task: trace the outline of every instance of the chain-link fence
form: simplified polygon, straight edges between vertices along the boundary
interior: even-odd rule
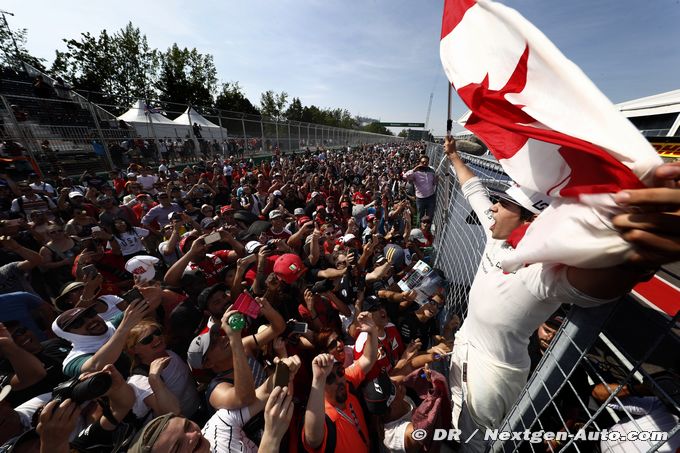
[[[29,68],[29,74],[4,70],[0,76],[0,134],[2,157],[13,158],[20,156],[28,157],[45,172],[55,171],[70,175],[90,171],[104,171],[114,167],[126,167],[130,161],[151,163],[163,158],[172,163],[186,163],[218,155],[223,156],[260,157],[278,153],[289,153],[320,147],[332,148],[399,141],[401,138],[336,127],[293,121],[283,121],[237,112],[150,100],[139,100],[129,105],[94,104],[81,94],[72,90],[60,82]],[[36,81],[39,77],[42,82],[42,89]],[[117,119],[123,115],[125,122]]]
[[[680,446],[679,419],[680,411],[680,345],[678,317],[679,285],[677,266],[666,266],[649,282],[638,286],[632,293],[618,302],[594,309],[564,307],[566,315],[549,346],[544,352],[532,342],[537,364],[526,386],[497,433],[489,432],[489,449],[501,452],[640,452],[648,451],[675,452]],[[474,213],[462,195],[453,170],[447,161],[442,162],[443,147],[431,143],[426,151],[437,168],[439,180],[435,218],[435,266],[442,269],[451,283],[442,320],[449,319],[454,313],[464,318],[467,312],[468,292],[474,278],[485,243],[484,235]],[[463,155],[463,159],[486,184],[498,188],[506,187],[509,179],[497,162],[492,158]],[[503,440],[499,432],[522,433],[526,431],[533,434]],[[555,433],[556,440],[552,440],[541,432]]]

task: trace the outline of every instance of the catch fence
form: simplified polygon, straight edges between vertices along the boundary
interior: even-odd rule
[[[678,318],[679,282],[676,266],[665,266],[652,280],[639,286],[618,302],[591,309],[564,306],[564,320],[547,350],[538,353],[537,365],[520,396],[506,417],[499,431],[512,432],[555,432],[560,438],[560,442],[548,441],[539,435],[533,439],[490,440],[488,450],[496,452],[605,452],[609,453],[650,452],[675,452],[680,446],[679,419],[680,411],[680,343]],[[441,315],[443,321],[456,314],[464,318],[467,312],[467,296],[478,266],[485,243],[484,234],[474,213],[462,194],[453,169],[443,157],[443,146],[430,144],[427,151],[439,177],[435,218],[435,266],[444,272],[450,282],[446,306]],[[501,189],[507,186],[509,179],[494,158],[462,155],[463,159],[486,184]],[[635,436],[637,440],[621,441]]]

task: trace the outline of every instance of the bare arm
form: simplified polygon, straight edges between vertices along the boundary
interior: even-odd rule
[[[333,369],[334,358],[329,354],[322,354],[317,356],[313,359],[312,366],[313,376],[311,389],[305,413],[304,422],[304,435],[307,445],[313,449],[319,448],[323,442],[325,430],[325,414],[324,399],[325,382],[326,378]]]
[[[18,263],[19,269],[23,272],[27,272],[40,265],[43,263],[42,255],[20,245],[14,240],[8,237],[2,237],[0,240],[0,246],[6,250],[14,252],[24,259]]]
[[[243,339],[243,346],[248,354],[252,354],[258,347],[269,343],[285,331],[286,325],[285,321],[279,312],[271,306],[267,299],[263,298],[258,300],[261,304],[261,313],[270,323],[262,332],[258,332]]]
[[[362,312],[357,317],[357,321],[359,325],[358,331],[367,333],[368,338],[364,346],[363,353],[356,362],[364,374],[367,374],[373,367],[377,359],[378,347],[378,330],[369,312]]]
[[[179,415],[181,411],[179,400],[169,389],[162,379],[161,374],[170,362],[170,357],[164,357],[155,360],[151,363],[148,378],[149,384],[153,392],[151,395],[144,399],[144,403],[151,408],[155,416],[157,416],[168,413]]]
[[[36,357],[16,344],[13,340],[11,335],[4,325],[0,322],[0,355],[7,359],[15,373],[10,382],[13,390],[21,390],[29,387],[41,381],[47,374],[42,362]]]

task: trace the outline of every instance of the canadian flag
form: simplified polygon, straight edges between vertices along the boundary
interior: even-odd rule
[[[489,0],[445,0],[440,48],[440,57],[448,79],[472,112],[465,126],[484,141],[507,173],[520,186],[555,197],[551,205],[533,223],[516,249],[518,253],[502,265],[507,272],[532,262],[556,262],[583,267],[604,267],[622,262],[629,248],[607,221],[617,211],[610,195],[624,189],[637,189],[652,184],[653,169],[663,162],[650,144],[612,104],[574,63],[569,60],[535,27],[514,10]]]

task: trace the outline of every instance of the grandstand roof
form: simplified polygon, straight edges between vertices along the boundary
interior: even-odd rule
[[[633,117],[655,115],[670,113],[680,113],[680,89],[667,92],[632,100],[617,104],[616,107],[627,117]]]

